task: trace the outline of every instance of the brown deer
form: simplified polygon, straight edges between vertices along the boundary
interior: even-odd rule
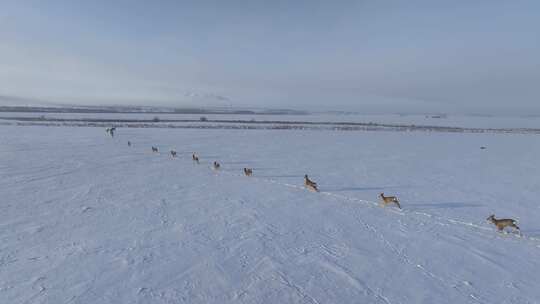
[[[495,215],[492,215],[488,217],[487,220],[493,223],[497,228],[499,232],[501,232],[507,227],[512,227],[517,230],[520,231],[520,229],[515,223],[517,222],[513,219],[497,219],[496,220]]]
[[[244,168],[243,170],[245,175],[248,176],[252,176],[253,172],[254,171],[250,168]]]
[[[199,158],[194,152],[192,155],[193,162],[194,160],[198,165],[199,163]]]
[[[112,128],[107,128],[106,131],[106,133],[110,134],[113,138],[114,137],[114,133],[116,129],[116,127],[110,127]]]
[[[308,175],[307,174],[304,176],[305,182],[305,186],[309,189],[316,192],[319,192],[319,190],[316,182],[313,181],[309,179]]]
[[[386,206],[386,205],[391,203],[395,203],[400,210],[401,208],[400,204],[399,202],[397,198],[398,197],[392,196],[385,196],[384,193],[382,193],[378,196],[381,198],[383,204]]]
[[[157,153],[158,152],[158,148],[153,146],[152,147],[152,152]]]
[[[214,169],[216,170],[220,169],[221,166],[220,165],[217,161],[214,161],[213,166]]]

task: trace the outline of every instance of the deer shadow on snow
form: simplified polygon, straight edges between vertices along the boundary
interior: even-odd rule
[[[521,233],[526,236],[540,239],[540,229],[536,229],[532,228],[534,229],[521,229]]]
[[[435,202],[423,202],[417,203],[411,202],[407,203],[408,209],[413,210],[438,209],[445,209],[468,208],[474,208],[483,207],[486,205],[475,202],[439,202],[433,201]]]
[[[305,176],[301,174],[297,174],[299,175],[261,175],[258,177],[267,178],[298,178],[300,180]],[[256,168],[253,169],[256,170]]]
[[[392,192],[391,189],[410,188],[412,187],[408,186],[372,186],[358,187],[354,186],[336,187],[331,185],[327,185],[329,186],[325,187],[326,191],[333,192],[347,192],[368,191],[377,191],[384,192],[385,190],[389,190],[386,192]]]

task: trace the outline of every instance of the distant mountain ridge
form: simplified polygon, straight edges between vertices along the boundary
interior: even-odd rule
[[[55,113],[149,113],[194,114],[238,114],[255,115],[259,114],[270,115],[303,115],[310,114],[306,111],[287,109],[256,108],[244,107],[240,106],[236,107],[231,104],[229,98],[219,95],[206,93],[186,92],[185,97],[191,98],[191,102],[183,103],[183,106],[165,105],[154,106],[122,104],[110,105],[80,105],[74,104],[53,102],[49,100],[27,97],[7,95],[0,94],[0,112],[32,112]],[[224,104],[209,104],[205,101],[208,99],[218,100]]]
[[[235,114],[240,115],[244,114],[249,115],[305,115],[310,114],[305,111],[286,109],[249,109],[226,107],[210,107],[206,108],[190,107],[162,107],[140,106],[25,106],[5,105],[7,106],[0,106],[0,112],[32,112],[55,113],[150,113],[163,114],[167,113],[174,114]]]

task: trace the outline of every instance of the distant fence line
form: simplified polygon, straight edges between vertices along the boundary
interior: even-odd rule
[[[240,130],[293,130],[348,131],[382,131],[415,132],[421,131],[426,132],[469,133],[521,134],[540,134],[540,129],[526,128],[475,128],[430,126],[402,125],[369,123],[365,123],[297,122],[248,121],[228,120],[210,120],[202,122],[197,120],[174,121],[187,124],[181,124],[183,125],[167,123],[163,120],[158,123],[142,122],[128,122],[120,120],[101,120],[97,121],[68,119],[64,120],[60,119],[50,120],[36,120],[22,119],[10,117],[11,118],[0,118],[4,120],[0,125],[33,126],[66,127],[108,127],[113,126],[121,128],[159,128],[182,129],[217,129]]]

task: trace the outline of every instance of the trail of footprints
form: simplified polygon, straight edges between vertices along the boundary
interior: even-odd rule
[[[475,230],[492,231],[492,229],[472,223],[465,222],[460,220],[442,217],[419,211],[408,211],[402,210],[396,197],[387,197],[381,192],[381,202],[369,201],[330,192],[320,190],[316,182],[312,181],[306,174],[304,178],[304,185],[302,186],[286,183],[279,182],[271,179],[267,179],[253,176],[253,168],[243,168],[243,174],[238,174],[222,171],[220,162],[214,161],[210,168],[216,171],[221,171],[221,174],[225,174],[233,176],[246,176],[255,180],[279,185],[290,188],[301,190],[307,190],[335,198],[351,202],[357,202],[374,207],[382,205],[393,204],[399,207],[400,210],[388,209],[389,212],[401,215],[414,215],[434,219],[441,225],[457,225],[469,227]],[[520,232],[519,237],[530,241],[540,249],[540,238],[522,236]],[[194,164],[200,164],[201,162],[199,157],[195,152],[190,155]],[[167,153],[173,159],[178,158],[179,153],[173,149]],[[159,148],[155,146],[151,146],[151,150],[153,154],[160,154]],[[113,127],[105,131],[114,138],[114,132],[117,129]],[[128,147],[132,147],[133,143],[130,141],[127,142]],[[492,222],[497,226],[497,222]]]
[[[468,299],[478,303],[485,303],[485,296],[479,294],[477,290],[468,282],[462,282],[458,279],[454,277],[446,279],[441,276],[436,274],[420,263],[414,260],[392,243],[381,233],[373,226],[362,220],[359,216],[355,215],[356,218],[365,230],[369,233],[400,260],[411,267],[415,268],[423,275],[438,282],[445,287],[453,289],[457,291],[463,296]],[[373,208],[382,205],[374,201],[365,200],[325,191],[320,191],[318,185],[305,174],[303,186],[280,182],[275,180],[253,176],[253,168],[243,168],[243,174],[239,174],[223,171],[220,163],[214,161],[210,166],[211,169],[222,174],[239,177],[246,176],[255,181],[268,183],[299,190],[308,190],[340,200],[363,204]],[[411,215],[430,219],[443,226],[454,225],[471,228],[478,233],[485,231],[493,231],[492,229],[472,223],[469,223],[459,220],[437,216],[428,213],[417,211],[408,211],[400,209],[387,209],[391,212],[400,216],[407,215]],[[166,207],[166,202],[162,201],[160,205],[159,211],[161,219],[163,225],[168,225],[167,213],[163,211]],[[373,296],[379,301],[388,304],[388,300],[381,295],[366,286],[362,286]],[[398,206],[397,198],[381,196],[383,205],[390,203],[394,203]],[[194,153],[190,156],[194,164],[201,164],[199,156]],[[532,237],[525,237],[519,236],[534,243],[539,243],[540,239]],[[168,154],[173,159],[178,158],[178,152],[172,149]],[[160,154],[158,147],[152,146],[151,150],[153,154]],[[332,248],[323,248],[331,255],[334,253]],[[309,297],[307,301],[317,303],[315,299]],[[128,146],[132,148],[132,142],[128,140]],[[540,244],[536,244],[539,248]]]

